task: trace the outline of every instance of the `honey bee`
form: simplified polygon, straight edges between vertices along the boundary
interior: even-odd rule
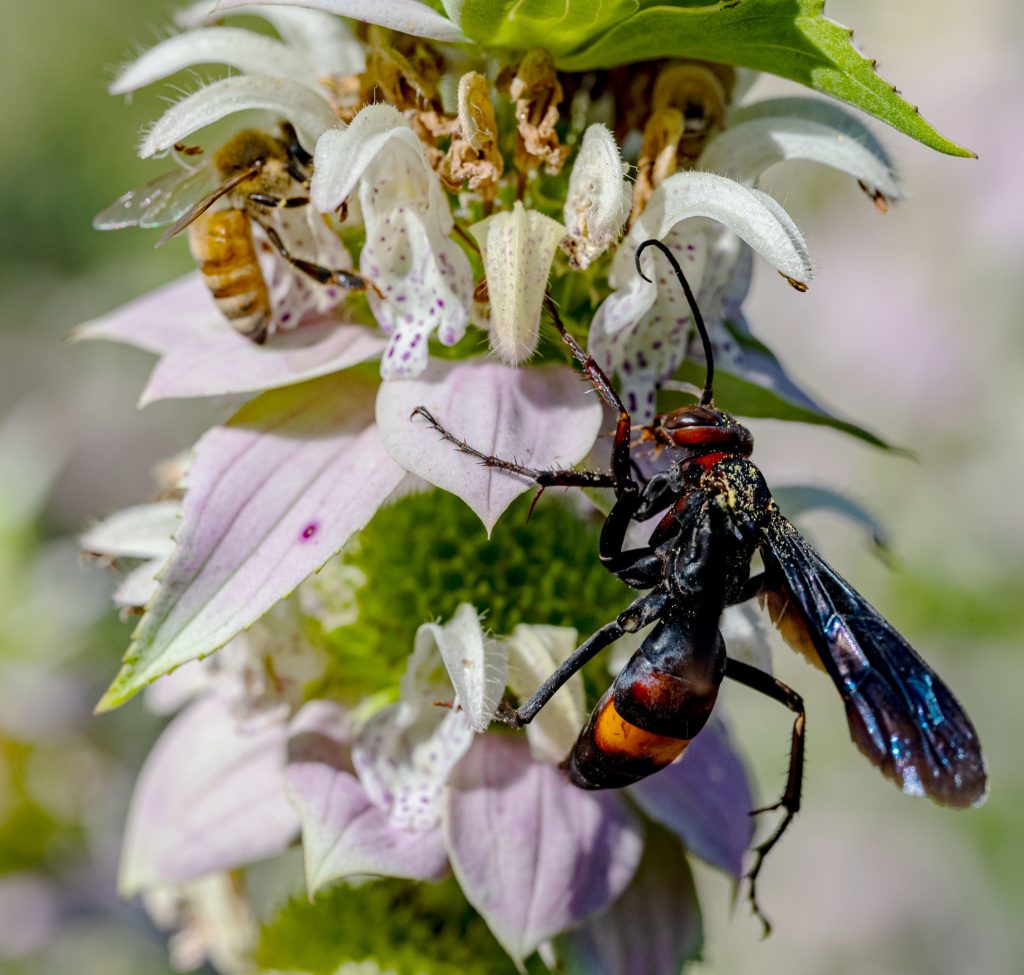
[[[95,218],[92,226],[103,230],[129,227],[167,227],[157,243],[158,247],[187,228],[191,252],[219,310],[237,331],[258,344],[264,343],[275,321],[271,293],[260,264],[252,224],[258,224],[274,249],[294,269],[321,285],[335,285],[348,289],[366,289],[367,281],[351,271],[333,268],[292,255],[275,224],[286,226],[274,212],[307,207],[313,157],[301,146],[291,125],[284,125],[281,138],[257,129],[246,129],[234,135],[208,158],[193,166],[183,159],[197,150],[182,147],[178,153],[182,166],[124,194]]]

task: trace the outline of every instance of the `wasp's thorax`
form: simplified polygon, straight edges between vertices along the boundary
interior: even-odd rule
[[[649,429],[651,438],[664,445],[685,449],[691,458],[712,454],[734,455],[748,457],[753,451],[753,438],[750,431],[728,414],[709,405],[696,404],[682,407],[656,417],[653,425]]]

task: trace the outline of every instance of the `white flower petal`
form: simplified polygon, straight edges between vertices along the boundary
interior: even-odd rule
[[[469,603],[461,603],[449,622],[443,625],[433,623],[421,625],[417,630],[416,641],[417,652],[427,653],[432,646],[439,652],[455,689],[455,702],[467,719],[473,731],[483,733],[488,727],[504,691],[508,672],[508,659],[506,649],[501,642],[485,637],[477,610]]]
[[[428,364],[428,336],[435,331],[443,345],[454,345],[465,335],[468,319],[468,309],[472,300],[472,270],[466,255],[456,243],[439,231],[436,220],[413,207],[397,207],[381,214],[367,213],[367,241],[360,255],[360,272],[383,293],[383,298],[372,292],[367,295],[375,317],[390,339],[381,362],[381,375],[386,380],[419,376]],[[367,186],[362,196],[368,196],[375,191]]]
[[[438,211],[447,212],[449,208],[438,183],[436,196],[429,180],[433,174],[422,145],[403,114],[391,105],[380,104],[364,107],[344,130],[325,132],[315,149],[311,197],[314,207],[324,213],[333,213],[353,191],[370,169],[374,184],[383,180],[400,185],[388,189],[386,200],[379,200],[378,205],[402,199],[429,205],[445,203]],[[387,159],[378,164],[377,156],[386,152]],[[444,231],[451,230],[450,212]]]
[[[360,111],[345,131],[327,131],[317,144],[311,193],[314,206],[323,212],[332,212],[359,187],[358,197],[366,229],[366,241],[360,256],[360,272],[375,285],[379,293],[369,292],[369,300],[382,329],[392,336],[380,370],[385,379],[419,375],[427,364],[427,338],[435,329],[442,344],[453,345],[465,334],[473,288],[471,264],[461,248],[447,236],[453,224],[448,201],[420,143],[405,117],[390,105],[372,105]]]
[[[307,69],[305,59],[278,40],[238,28],[219,27],[201,29],[172,36],[147,51],[121,71],[108,91],[115,95],[131,92],[195,65],[215,63],[223,64],[246,73],[293,78],[311,86],[316,83],[316,75]]]
[[[272,0],[274,5],[308,7],[382,26],[408,34],[446,42],[465,42],[466,38],[454,23],[419,0],[311,0]],[[262,0],[222,0],[214,9],[218,11],[225,11],[237,7],[262,6]]]
[[[508,684],[511,690],[522,702],[532,695],[577,646],[578,634],[573,627],[518,624],[507,639],[509,664]],[[551,699],[526,729],[533,756],[553,764],[559,763],[570,751],[586,719],[584,686],[581,673],[576,673]]]
[[[684,220],[699,217],[711,218],[738,235],[786,277],[803,284],[810,280],[811,271],[805,242],[798,229],[779,204],[765,194],[750,189],[728,178],[711,173],[685,172],[671,176],[655,190],[643,215],[634,225],[621,254],[616,257],[617,272],[623,265],[632,265],[634,249],[647,238],[664,240],[671,229]]]
[[[689,306],[667,263],[652,254],[657,266],[646,270],[656,283],[646,282],[633,270],[623,286],[618,288],[600,306],[592,323],[589,340],[590,351],[606,371],[618,375],[620,395],[637,423],[647,423],[655,412],[655,385],[673,373],[685,356],[692,324]],[[663,240],[679,261],[692,285],[700,295],[709,253],[708,234],[694,222],[674,227]]]
[[[735,109],[729,114],[728,127],[739,126],[758,119],[783,117],[804,120],[827,127],[861,144],[874,156],[883,161],[890,171],[894,171],[894,166],[884,146],[868,126],[852,113],[833,101],[803,96],[790,96],[760,101]]]
[[[435,828],[440,820],[442,795],[449,773],[467,751],[475,736],[464,714],[437,705],[433,702],[452,700],[452,685],[433,640],[418,640],[401,683],[400,702],[377,713],[362,729],[353,746],[352,758],[362,787],[373,804],[386,812],[392,825],[401,829],[428,830]]]
[[[805,118],[778,116],[768,116],[747,121],[727,129],[710,143],[698,161],[700,167],[732,178],[744,183],[754,183],[770,167],[784,160],[808,160],[832,167],[846,173],[890,199],[899,199],[904,195],[886,155],[845,130]]]
[[[201,89],[172,106],[154,125],[140,144],[139,155],[144,158],[169,149],[196,131],[233,113],[254,109],[266,110],[292,122],[304,146],[310,149],[327,129],[341,127],[342,123],[333,113],[327,101],[313,88],[290,79],[259,76],[238,76],[220,80]]]
[[[581,269],[585,268],[617,239],[631,208],[632,186],[623,176],[628,167],[622,160],[612,133],[602,124],[592,124],[586,130],[579,153],[571,171],[563,215],[567,236],[562,245],[574,266]]]
[[[85,552],[102,555],[149,559],[168,557],[174,549],[173,535],[178,526],[180,506],[177,501],[165,501],[128,508],[116,513],[93,527],[81,536],[80,545]]]
[[[518,364],[533,355],[538,339],[542,307],[552,260],[566,229],[558,222],[536,211],[527,209],[517,200],[512,211],[502,211],[471,226],[469,231],[480,244],[486,277],[491,311],[490,346],[507,364]]]

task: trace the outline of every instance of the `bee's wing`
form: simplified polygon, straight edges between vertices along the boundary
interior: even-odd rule
[[[766,571],[765,588],[775,621],[795,646],[810,641],[844,700],[851,736],[859,749],[906,793],[923,795],[948,806],[967,807],[984,801],[988,781],[980,744],[972,722],[948,688],[901,636],[871,605],[824,561],[786,518],[777,514],[762,532],[760,548]],[[796,613],[796,619],[779,619]]]
[[[176,221],[164,232],[156,243],[156,247],[160,247],[187,227],[218,200],[246,180],[257,174],[261,168],[261,164],[256,164],[251,167],[233,176],[214,188],[203,197],[195,202],[179,215]]]
[[[101,230],[120,229],[132,226],[148,228],[172,224],[193,206],[196,200],[205,196],[216,182],[215,172],[211,166],[203,165],[195,169],[177,169],[167,172],[143,185],[124,194],[94,218],[93,227]]]

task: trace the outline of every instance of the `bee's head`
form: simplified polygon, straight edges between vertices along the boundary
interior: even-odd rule
[[[219,172],[225,177],[230,177],[272,159],[286,160],[287,150],[281,140],[259,129],[244,129],[233,136],[214,153],[213,160]]]

